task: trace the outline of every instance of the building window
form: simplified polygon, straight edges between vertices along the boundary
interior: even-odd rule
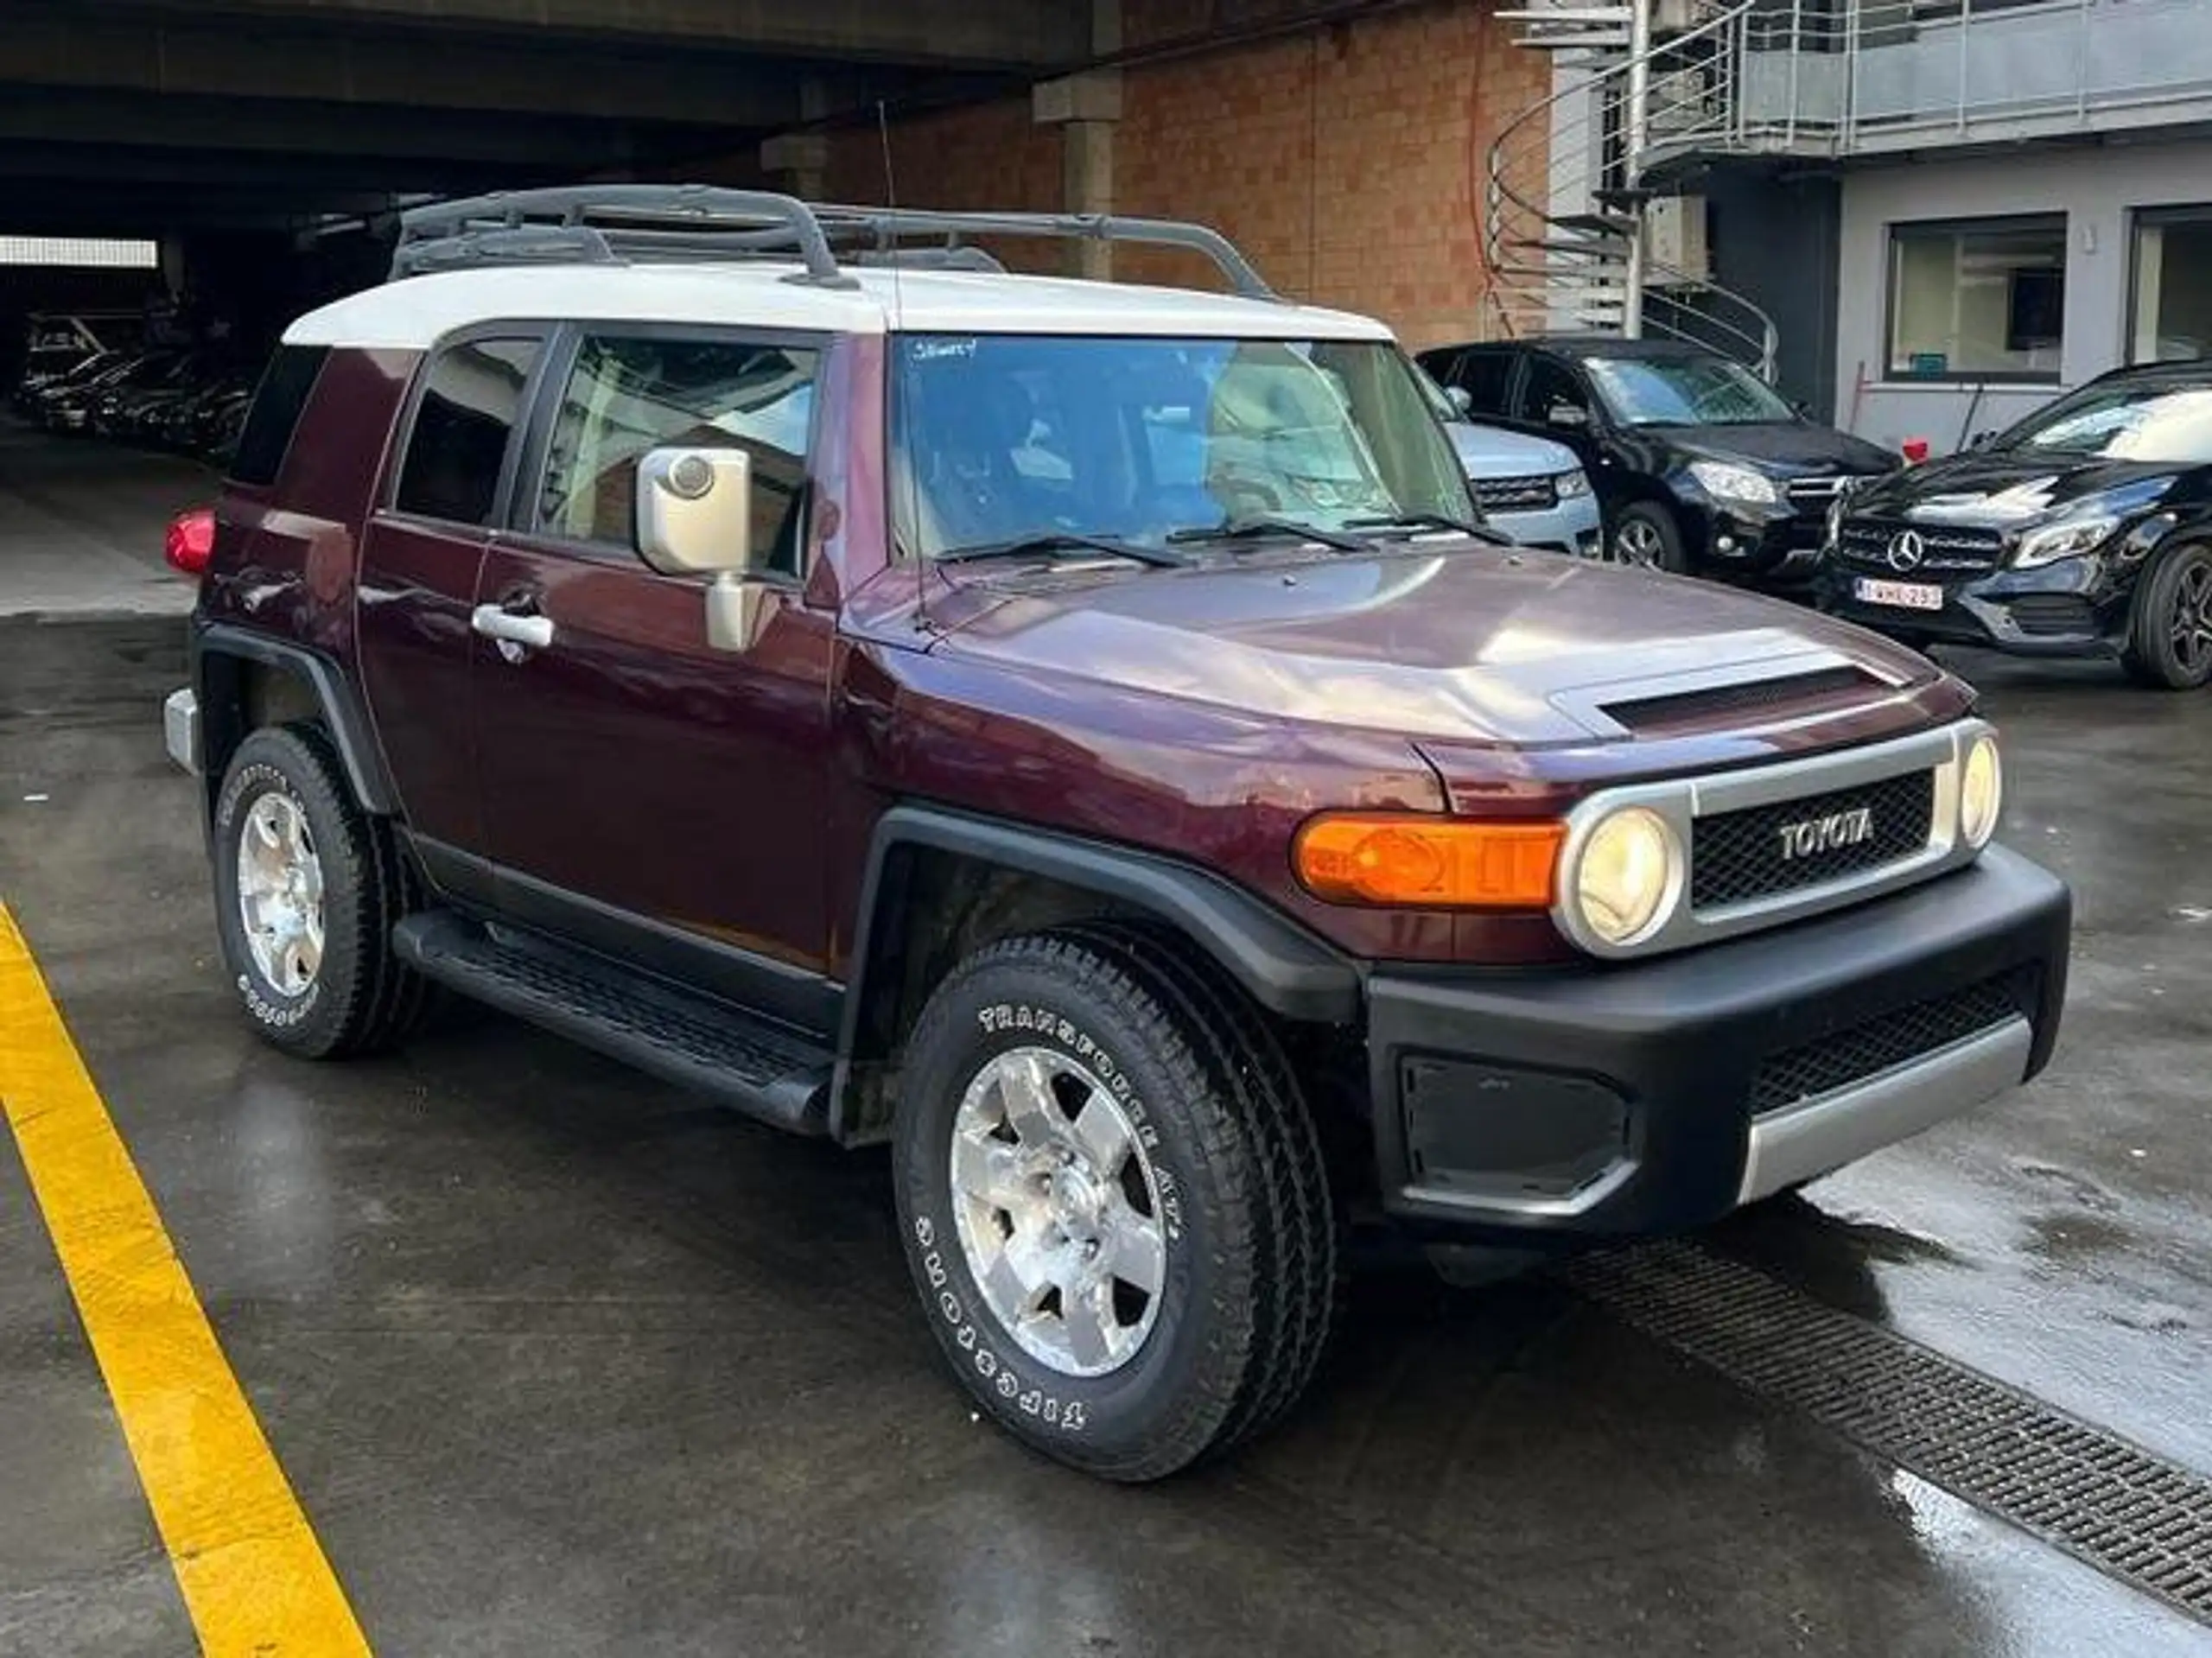
[[[154,241],[91,238],[58,238],[0,235],[0,266],[117,268],[149,270],[159,269],[159,248]]]
[[[2063,214],[2027,218],[1892,226],[1886,372],[1895,379],[2057,381],[2062,359],[2067,225]]]
[[[2212,206],[2139,212],[2135,219],[2130,362],[2190,359],[2212,353]]]

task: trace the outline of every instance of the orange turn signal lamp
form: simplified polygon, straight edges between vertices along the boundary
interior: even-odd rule
[[[1293,865],[1300,881],[1317,897],[1335,903],[1442,908],[1544,909],[1553,902],[1559,854],[1567,833],[1564,823],[1548,821],[1503,822],[1467,820],[1413,813],[1331,813],[1314,817],[1301,828],[1293,846]]]

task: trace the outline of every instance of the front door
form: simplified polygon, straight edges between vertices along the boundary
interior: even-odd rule
[[[1586,379],[1579,371],[1554,359],[1534,353],[1527,356],[1515,393],[1515,423],[1522,429],[1563,444],[1576,454],[1593,486],[1609,525],[1616,510],[1629,498],[1624,478],[1607,451],[1603,412]]]
[[[743,447],[752,454],[753,544],[798,577],[819,342],[613,327],[580,330],[564,345],[509,519],[483,562],[476,601],[539,625],[539,644],[504,640],[480,656],[474,692],[488,846],[505,886],[504,906],[598,949],[723,989],[805,1024],[817,1007],[828,950],[823,880],[834,615],[808,607],[793,590],[746,653],[714,650],[707,640],[703,581],[656,574],[636,554],[632,518],[637,461],[661,445]]]
[[[470,612],[543,340],[519,334],[470,338],[442,349],[422,372],[395,480],[365,527],[359,564],[355,622],[362,682],[405,821],[413,835],[431,843],[432,866],[443,877],[452,867],[434,858],[437,848],[481,854],[483,835],[469,696],[474,645]]]

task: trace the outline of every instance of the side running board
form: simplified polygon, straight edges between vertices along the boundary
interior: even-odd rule
[[[786,1130],[816,1135],[828,1133],[827,1105],[834,1055],[797,1032],[588,956],[505,929],[491,931],[445,910],[409,916],[395,927],[391,939],[398,955],[425,976],[469,997]]]

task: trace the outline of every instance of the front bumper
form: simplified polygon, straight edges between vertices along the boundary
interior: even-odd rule
[[[1706,501],[1694,505],[1688,511],[1704,550],[1704,569],[1711,574],[1772,585],[1795,586],[1810,580],[1818,569],[1825,529],[1825,511],[1807,511],[1786,502],[1770,506]]]
[[[1377,1167],[1384,1210],[1417,1229],[1465,1241],[1531,1248],[1681,1231],[1828,1171],[1983,1102],[2041,1070],[2055,1041],[2064,991],[2071,900],[2064,884],[2023,858],[1993,847],[1974,866],[1906,892],[1821,918],[1637,965],[1582,968],[1542,975],[1376,969],[1369,981],[1369,1063]]]
[[[2063,560],[2030,570],[1999,569],[1965,579],[1942,580],[1942,608],[1929,611],[1866,601],[1857,595],[1859,579],[1912,581],[1914,577],[1832,559],[1822,568],[1815,599],[1820,609],[1872,629],[1925,640],[1970,645],[2022,656],[2075,657],[2113,656],[2126,642],[2136,562],[2124,568],[2101,555]]]
[[[1484,511],[1485,523],[1522,545],[1567,553],[1579,556],[1597,556],[1602,550],[1601,513],[1594,496],[1588,494],[1564,499],[1549,509],[1523,511]]]

